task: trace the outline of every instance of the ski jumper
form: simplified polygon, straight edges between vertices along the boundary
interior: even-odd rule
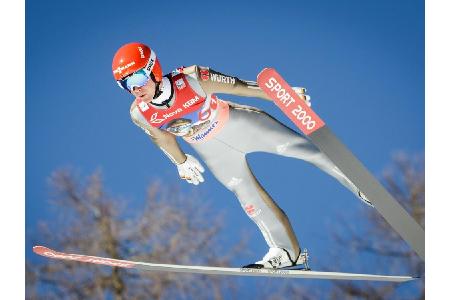
[[[162,93],[155,99],[158,104],[154,105],[136,100],[130,110],[132,120],[149,134],[155,142],[174,163],[183,163],[182,153],[177,145],[168,137],[167,132],[173,135],[180,136],[192,146],[213,174],[224,186],[235,194],[248,217],[257,225],[269,247],[283,248],[287,251],[292,261],[296,261],[300,253],[300,246],[287,216],[260,184],[254,175],[246,159],[246,155],[253,152],[265,152],[300,159],[311,163],[336,179],[358,196],[358,190],[330,160],[303,135],[287,127],[263,111],[253,107],[240,105],[220,99],[210,91],[246,96],[264,97],[256,83],[242,80],[216,72],[208,68],[194,66],[193,71],[166,75],[161,82]],[[161,130],[155,132],[154,127]]]

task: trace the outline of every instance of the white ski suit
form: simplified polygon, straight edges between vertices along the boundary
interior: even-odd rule
[[[253,152],[266,152],[304,160],[316,166],[336,179],[359,197],[358,190],[330,160],[303,135],[292,130],[263,111],[253,107],[241,105],[219,99],[214,93],[221,93],[260,98],[270,100],[259,88],[256,83],[225,75],[208,68],[197,66],[191,66],[165,76],[159,88],[162,92],[152,104],[135,100],[130,109],[132,120],[141,127],[175,164],[183,163],[187,158],[176,141],[176,136],[180,136],[190,143],[213,174],[224,186],[235,194],[245,212],[258,227],[269,247],[276,247],[285,249],[294,263],[300,254],[300,246],[286,214],[269,195],[260,184],[252,172],[246,159],[246,155]]]

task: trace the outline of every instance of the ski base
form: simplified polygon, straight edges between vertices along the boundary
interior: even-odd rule
[[[117,267],[142,270],[143,271],[160,271],[203,274],[216,275],[253,276],[279,277],[290,278],[318,279],[341,280],[365,280],[378,281],[401,282],[412,281],[410,280],[418,279],[410,276],[396,276],[384,275],[364,274],[333,272],[327,272],[300,270],[272,269],[260,269],[238,268],[222,267],[200,266],[177,265],[171,264],[161,264],[114,259],[94,256],[83,255],[58,252],[43,246],[34,246],[33,250],[36,254],[50,258],[56,259],[82,262],[86,263],[104,265],[112,267]]]

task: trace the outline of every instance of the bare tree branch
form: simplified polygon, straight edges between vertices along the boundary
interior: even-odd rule
[[[119,259],[132,259],[164,263],[229,265],[233,256],[243,250],[246,244],[242,241],[224,253],[224,249],[219,249],[215,241],[222,228],[222,218],[208,218],[208,205],[191,197],[186,197],[175,189],[164,189],[157,183],[149,186],[146,199],[142,202],[143,208],[135,210],[126,205],[126,200],[118,200],[105,193],[100,172],[96,172],[83,181],[70,170],[60,170],[52,174],[49,181],[53,189],[52,205],[57,208],[57,218],[49,222],[41,222],[37,236],[47,245],[63,251],[104,256]],[[163,272],[147,273],[97,266],[91,266],[73,262],[55,262],[42,258],[39,263],[29,261],[26,268],[27,298],[81,299],[102,298],[109,294],[115,299],[165,299],[169,298],[222,299],[224,291],[233,290],[233,283],[225,277],[204,276]]]

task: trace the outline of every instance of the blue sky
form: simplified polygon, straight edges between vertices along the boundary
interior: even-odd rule
[[[424,9],[422,1],[280,1],[270,3],[231,1],[186,1],[128,3],[121,1],[44,1],[27,1],[26,20],[26,231],[35,229],[38,219],[52,220],[47,208],[48,188],[46,180],[54,169],[72,165],[86,175],[101,167],[105,184],[112,192],[139,203],[145,195],[145,187],[150,181],[158,179],[170,185],[181,185],[184,191],[189,192],[194,189],[205,195],[205,200],[219,210],[226,210],[229,222],[226,226],[229,242],[237,241],[242,227],[254,237],[252,245],[253,255],[237,259],[237,263],[246,263],[263,255],[267,249],[257,229],[247,218],[234,196],[217,182],[208,170],[205,174],[206,182],[196,188],[178,180],[177,170],[129,118],[130,95],[118,88],[112,77],[111,62],[114,53],[123,43],[140,40],[155,49],[165,73],[181,65],[197,64],[253,81],[261,68],[274,66],[292,86],[306,86],[312,98],[312,107],[354,153],[378,177],[395,151],[402,150],[411,153],[424,152]],[[317,261],[324,259],[333,243],[329,231],[337,215],[352,213],[362,205],[353,195],[331,178],[301,161],[260,153],[250,155],[250,163],[258,179],[288,215],[302,245],[306,246]],[[260,107],[291,127],[290,121],[271,103],[257,99],[220,95],[224,99]],[[181,142],[184,152],[195,154],[188,144]],[[284,186],[298,185],[298,191],[287,191]],[[26,243],[28,256],[31,245],[27,235]]]

